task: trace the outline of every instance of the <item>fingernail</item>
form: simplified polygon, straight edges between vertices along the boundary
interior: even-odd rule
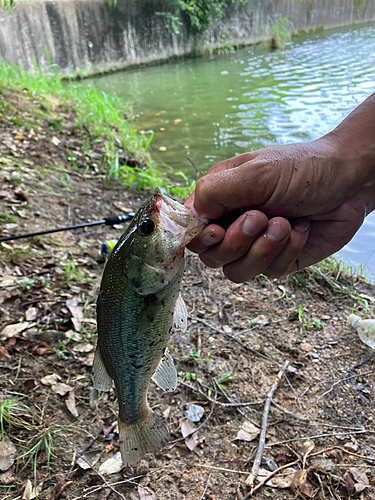
[[[275,241],[279,242],[283,240],[286,236],[284,226],[276,222],[272,223],[269,225],[265,234],[265,237],[267,237]]]
[[[242,226],[242,230],[245,236],[249,237],[254,238],[259,234],[262,229],[260,226],[259,221],[260,219],[254,215],[250,214],[248,214],[245,219]]]
[[[207,232],[201,236],[200,242],[202,245],[203,246],[207,247],[211,246],[215,244],[217,240],[217,238],[216,234]]]
[[[303,219],[296,221],[293,225],[293,229],[294,229],[302,233],[306,232],[309,228],[310,222],[308,219]]]

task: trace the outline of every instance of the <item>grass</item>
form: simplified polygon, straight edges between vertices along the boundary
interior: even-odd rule
[[[38,463],[38,458],[43,451],[46,453],[46,470],[48,474],[50,466],[50,461],[53,455],[53,448],[57,446],[56,439],[63,436],[64,431],[72,431],[73,424],[66,426],[59,426],[54,424],[53,420],[45,416],[42,409],[40,416],[22,401],[22,397],[11,398],[0,401],[0,421],[1,437],[4,443],[6,433],[10,436],[13,443],[22,450],[15,460],[22,466],[21,471],[30,464],[33,470],[34,480],[35,482]],[[26,436],[26,439],[21,439],[20,435]]]
[[[7,119],[19,126],[23,126],[29,130],[35,126],[35,119],[40,118],[48,120],[50,128],[58,132],[61,122],[58,115],[64,113],[74,114],[75,127],[86,133],[90,141],[103,141],[106,149],[102,174],[105,179],[104,183],[118,182],[135,189],[150,190],[157,186],[169,190],[172,196],[186,196],[191,192],[193,184],[181,176],[185,186],[174,186],[165,173],[157,169],[148,152],[154,134],[152,133],[144,137],[135,130],[132,125],[129,106],[116,96],[110,95],[93,87],[87,88],[72,80],[64,81],[56,65],[51,64],[51,73],[48,74],[35,67],[32,74],[19,67],[0,61],[0,93],[12,102],[16,94],[19,98],[17,102],[10,106],[3,98],[0,108],[3,120]],[[139,163],[139,167],[130,167],[119,162],[119,149],[124,150]],[[75,168],[73,158],[68,150],[67,157]],[[16,109],[19,104],[21,109]],[[21,111],[23,106],[25,113]]]

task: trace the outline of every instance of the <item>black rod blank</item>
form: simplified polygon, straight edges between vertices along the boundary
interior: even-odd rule
[[[42,235],[47,234],[63,231],[77,229],[85,227],[100,225],[104,224],[107,225],[111,225],[118,224],[123,222],[130,221],[134,217],[135,213],[129,213],[125,215],[111,216],[99,221],[90,222],[72,226],[58,228],[47,230],[31,233],[3,238],[0,238],[0,242],[2,242],[20,239]]]

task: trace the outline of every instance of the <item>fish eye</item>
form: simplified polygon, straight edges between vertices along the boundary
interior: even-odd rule
[[[141,233],[145,236],[148,236],[152,234],[155,228],[155,226],[154,222],[150,219],[145,219],[140,226]]]

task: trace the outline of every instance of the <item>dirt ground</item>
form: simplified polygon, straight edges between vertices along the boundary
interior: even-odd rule
[[[3,243],[0,249],[0,423],[3,433],[3,446],[0,454],[2,498],[65,500],[89,499],[230,500],[248,498],[251,488],[245,484],[254,462],[266,398],[284,362],[289,362],[272,398],[260,474],[254,485],[277,469],[270,481],[252,494],[259,499],[317,498],[322,499],[375,498],[374,355],[345,321],[352,311],[371,317],[375,300],[374,286],[342,272],[332,263],[278,281],[260,277],[241,285],[228,282],[220,270],[207,269],[191,252],[186,255],[186,271],[182,292],[190,314],[187,333],[174,332],[169,343],[181,382],[175,392],[166,394],[150,383],[149,405],[162,417],[170,429],[171,443],[155,455],[146,456],[136,470],[103,471],[102,464],[118,452],[118,435],[116,431],[116,399],[114,391],[95,398],[90,375],[95,343],[95,305],[103,264],[98,254],[103,241],[118,238],[124,227],[99,226]],[[82,153],[80,133],[67,128],[58,134],[44,122],[36,131],[0,121],[1,146],[0,209],[1,218],[0,237],[103,219],[107,216],[136,210],[146,197],[117,186],[106,189],[92,159]],[[183,412],[194,403],[205,410],[199,422],[191,422]],[[78,171],[66,159],[67,149],[77,157]],[[104,152],[103,144],[95,143],[97,159]],[[200,426],[192,438],[183,438]],[[85,459],[76,463],[83,451]]]

